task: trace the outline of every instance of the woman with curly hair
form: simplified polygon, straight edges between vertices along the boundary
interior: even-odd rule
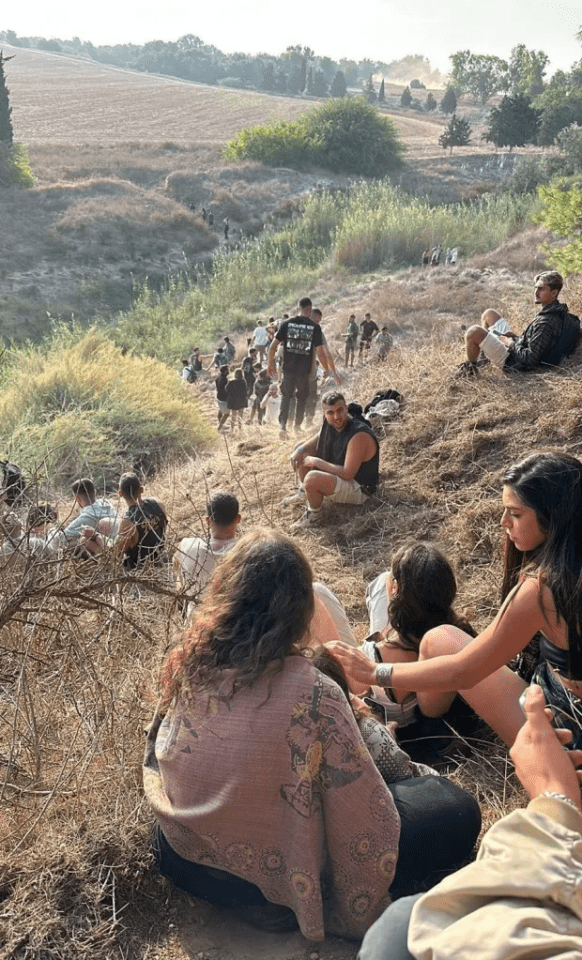
[[[162,697],[149,732],[144,771],[145,792],[157,818],[154,847],[162,872],[185,890],[217,904],[243,907],[245,919],[280,929],[298,925],[307,939],[322,940],[325,931],[359,938],[388,903],[398,854],[399,818],[392,797],[362,743],[352,711],[341,690],[313,666],[310,633],[315,606],[310,565],[294,542],[270,530],[256,530],[242,538],[216,570],[192,626],[166,663],[162,679]]]

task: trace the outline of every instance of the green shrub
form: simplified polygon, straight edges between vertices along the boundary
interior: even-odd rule
[[[334,263],[338,266],[364,272],[375,270],[380,266],[406,266],[417,262],[426,243],[440,242],[443,246],[458,247],[464,256],[494,248],[523,226],[536,201],[531,197],[514,198],[508,195],[497,198],[485,198],[469,204],[456,204],[431,206],[426,199],[410,198],[385,182],[374,184],[363,184],[354,191],[349,207],[336,232],[333,253]]]
[[[24,349],[13,352],[9,370],[4,372],[4,388],[0,398],[0,440],[3,449],[31,475],[50,478],[52,482],[65,483],[79,476],[90,474],[100,484],[113,489],[121,471],[133,466],[147,472],[185,453],[191,455],[211,439],[212,431],[202,419],[195,396],[185,389],[175,372],[157,360],[121,355],[118,349],[94,329],[80,338],[58,327],[50,347],[43,356]]]
[[[550,264],[564,274],[582,273],[582,239],[580,235],[580,224],[582,220],[582,176],[567,178],[563,177],[557,178],[547,185],[539,185],[538,192],[544,208],[537,219],[557,236],[565,238],[569,241],[559,246],[545,245]]]
[[[229,160],[255,160],[274,167],[290,167],[294,169],[303,169],[314,161],[314,152],[306,137],[305,127],[301,122],[277,120],[265,125],[242,129],[227,145],[223,154]]]
[[[34,176],[31,168],[27,148],[23,143],[13,143],[10,147],[0,143],[0,187],[15,186],[26,188],[33,186]]]
[[[287,166],[302,170],[314,164],[338,173],[376,177],[384,176],[400,164],[404,148],[397,135],[395,127],[390,119],[382,115],[362,97],[332,99],[305,114],[301,119],[291,122],[278,121],[262,126],[243,129],[227,146],[224,153],[227,159],[259,161],[272,166]]]
[[[393,122],[387,117],[380,114],[377,108],[371,105],[363,98],[331,99],[303,117],[309,142],[317,149],[319,163],[327,169],[340,173],[373,177],[382,177],[399,166],[405,147],[400,141]]]

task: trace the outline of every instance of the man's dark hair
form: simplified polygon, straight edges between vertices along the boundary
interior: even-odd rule
[[[322,311],[318,308],[314,308],[312,311],[312,317],[315,316],[323,317],[322,316]]]
[[[76,498],[80,495],[89,500],[92,501],[96,498],[96,492],[94,484],[92,480],[88,478],[82,478],[72,483],[72,490]]]
[[[545,271],[538,274],[534,279],[535,286],[540,282],[547,285],[551,290],[561,291],[563,286],[563,277],[556,271]]]
[[[307,308],[312,307],[312,300],[308,297],[304,297],[299,300],[299,306],[301,310],[305,310]]]
[[[219,372],[224,375],[228,375],[229,371],[229,366],[227,365],[221,365],[219,368]]]
[[[220,527],[228,527],[236,520],[240,512],[238,499],[234,495],[223,492],[217,492],[211,499],[206,506],[207,515],[213,523]]]
[[[340,392],[335,390],[331,390],[322,395],[321,401],[323,405],[327,406],[331,406],[341,402],[346,403],[345,396]]]
[[[135,499],[138,495],[142,486],[140,478],[134,473],[127,472],[122,475],[119,482],[119,490],[124,496],[128,496]]]
[[[43,524],[57,522],[57,511],[53,505],[45,502],[30,506],[26,520],[26,529],[31,530]]]
[[[229,343],[230,342],[230,338],[227,336],[226,336],[223,338],[225,342]]]

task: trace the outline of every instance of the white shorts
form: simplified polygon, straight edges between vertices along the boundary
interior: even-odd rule
[[[217,399],[216,402],[218,409],[220,413],[228,413],[229,411],[227,404],[227,401],[223,401]]]
[[[368,494],[364,493],[359,483],[354,480],[346,480],[336,476],[336,484],[334,493],[325,498],[337,504],[352,504],[359,505],[365,503],[368,498]]]
[[[485,356],[499,369],[503,369],[505,363],[509,355],[509,349],[500,341],[499,337],[488,332],[479,346]]]

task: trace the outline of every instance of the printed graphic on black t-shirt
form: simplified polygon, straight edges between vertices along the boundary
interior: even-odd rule
[[[291,374],[307,374],[311,366],[311,359],[313,350],[316,346],[321,346],[323,341],[321,328],[308,318],[296,317],[284,322],[276,335],[284,344],[284,351],[283,372]]]

